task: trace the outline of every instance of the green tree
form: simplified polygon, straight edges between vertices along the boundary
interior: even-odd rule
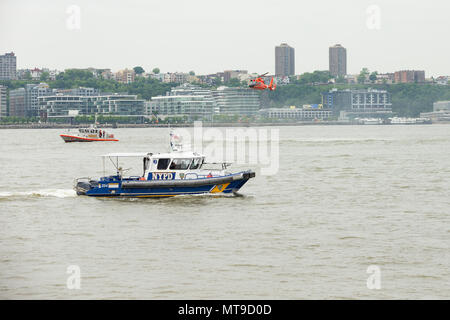
[[[25,73],[24,78],[25,80],[29,80],[33,79],[31,77],[31,73],[28,69]]]
[[[369,80],[373,82],[375,82],[377,79],[378,72],[376,71],[375,71],[371,73],[369,77]]]
[[[363,68],[360,73],[357,79],[358,83],[363,84],[366,80],[370,73],[368,69],[367,68]]]
[[[228,86],[233,87],[240,87],[241,85],[241,81],[240,83],[239,79],[235,78],[231,78],[227,83],[224,83]]]
[[[155,74],[159,74],[160,73],[160,69],[156,67],[157,68],[155,68],[151,71]]]
[[[317,70],[311,73],[307,72],[302,74],[298,80],[294,79],[293,78],[293,83],[300,84],[324,83],[327,83],[332,77],[332,76],[329,71],[323,71]]]
[[[133,68],[134,72],[138,75],[140,75],[144,73],[145,71],[141,66],[137,66]]]
[[[49,72],[42,72],[40,77],[40,81],[47,81],[49,78]]]
[[[195,76],[195,72],[193,71],[191,71],[190,70],[189,75],[194,76]]]
[[[341,76],[338,76],[336,79],[336,83],[338,83],[342,84],[346,82],[346,81],[345,77]]]

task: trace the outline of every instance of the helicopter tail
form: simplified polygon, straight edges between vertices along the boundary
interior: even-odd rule
[[[273,79],[273,77],[272,77],[269,85],[268,88],[272,91],[276,89],[276,84],[274,84]]]

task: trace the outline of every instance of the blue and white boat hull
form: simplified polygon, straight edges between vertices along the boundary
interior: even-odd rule
[[[250,170],[224,176],[218,176],[206,178],[190,179],[160,180],[140,180],[139,177],[122,179],[118,176],[114,176],[104,177],[99,180],[82,179],[78,179],[75,185],[75,189],[78,195],[83,195],[95,197],[136,197],[140,198],[149,197],[169,197],[178,195],[201,194],[235,193],[250,179],[255,177],[255,173]]]

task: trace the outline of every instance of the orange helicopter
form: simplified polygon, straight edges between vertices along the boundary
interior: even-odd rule
[[[266,85],[264,81],[263,77],[268,74],[268,72],[264,73],[266,74],[258,75],[258,77],[249,81],[249,88],[257,90],[263,90],[268,89],[272,91],[276,89],[276,84],[273,83],[273,77],[272,77],[269,85]]]

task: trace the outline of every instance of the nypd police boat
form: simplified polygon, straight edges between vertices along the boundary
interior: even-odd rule
[[[250,179],[255,177],[255,172],[250,170],[233,173],[228,171],[229,163],[221,163],[221,168],[207,169],[210,164],[206,163],[204,155],[190,151],[186,151],[171,142],[172,151],[167,153],[114,153],[103,155],[103,160],[109,159],[116,169],[116,174],[95,179],[87,178],[75,179],[74,188],[78,195],[97,197],[169,197],[178,195],[199,194],[226,194],[235,193]],[[121,157],[137,157],[142,159],[142,176],[124,176],[124,169],[118,165]]]

